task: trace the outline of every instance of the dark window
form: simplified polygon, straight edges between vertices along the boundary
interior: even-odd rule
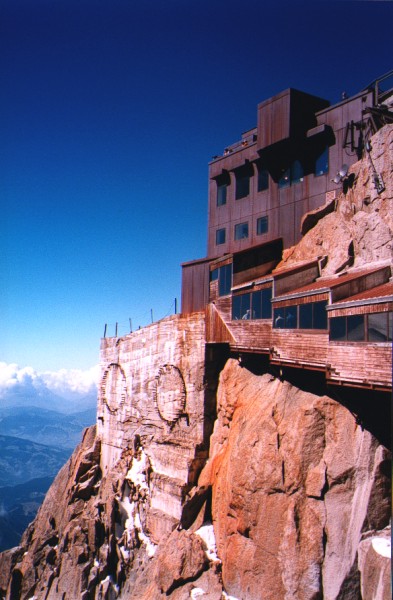
[[[221,206],[226,204],[227,198],[227,184],[219,184],[217,181],[217,206]]]
[[[297,306],[289,306],[285,308],[285,327],[289,329],[296,328],[297,328]]]
[[[348,341],[365,341],[364,320],[364,315],[351,315],[347,317],[347,337]]]
[[[303,181],[304,172],[303,167],[300,161],[301,160],[296,160],[292,163],[291,168],[290,176],[291,178],[291,184],[299,183],[299,182]]]
[[[219,268],[216,268],[210,272],[210,281],[214,281],[218,280],[219,272]]]
[[[283,308],[278,308],[274,309],[274,315],[273,324],[274,328],[285,328],[285,309]]]
[[[268,232],[268,216],[264,216],[257,219],[257,235],[259,235],[264,234]]]
[[[258,192],[260,192],[268,189],[269,187],[269,175],[267,169],[262,166],[258,166],[258,179],[257,188]]]
[[[236,189],[235,196],[236,200],[243,198],[249,195],[250,189],[250,185],[251,173],[249,169],[242,169],[236,172]]]
[[[328,172],[329,168],[329,148],[327,145],[317,157],[315,163],[315,167],[314,171],[316,176],[319,176],[324,174]]]
[[[272,310],[271,306],[272,288],[268,288],[266,289],[257,291],[252,293],[252,319],[271,319]]]
[[[249,232],[248,223],[246,222],[247,223],[243,223],[235,225],[234,235],[234,239],[237,240],[248,238]]]
[[[308,303],[299,306],[299,327],[303,329],[313,329],[313,314],[312,303]]]
[[[334,317],[330,319],[330,339],[336,341],[346,341],[346,317]]]
[[[326,309],[327,301],[321,301],[313,303],[313,329],[321,329],[328,330],[327,314]]]
[[[238,320],[242,319],[245,320],[251,318],[250,306],[251,294],[247,293],[241,295],[233,296],[232,301],[232,320]]]
[[[393,339],[392,331],[393,327],[393,312],[389,312],[388,315],[388,341],[392,341]]]
[[[278,182],[278,187],[282,189],[290,186],[290,170],[289,168],[284,171],[283,171],[281,176]]]
[[[228,264],[219,268],[219,277],[218,275],[219,283],[219,296],[229,295],[231,291],[232,279],[232,264]]]
[[[377,313],[373,314],[368,314],[368,340],[376,342],[383,342],[388,341],[389,337],[388,324],[388,313]]]
[[[216,245],[224,244],[226,240],[226,229],[224,228],[220,229],[219,228],[216,232]]]

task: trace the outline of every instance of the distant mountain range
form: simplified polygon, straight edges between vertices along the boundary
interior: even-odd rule
[[[92,395],[72,402],[53,395],[56,401],[52,403],[47,394],[33,398],[13,393],[0,400],[0,551],[18,545],[22,533],[33,519],[53,479],[68,459],[74,449],[80,441],[83,429],[95,423],[96,415],[96,397]],[[81,411],[71,413],[70,409],[78,405]],[[29,401],[36,402],[40,405],[27,405]],[[62,410],[57,410],[61,404]]]
[[[70,414],[65,414],[52,410],[32,406],[18,407],[0,407],[0,435],[10,436],[61,449],[73,450],[80,441],[82,430],[95,422],[96,416],[96,408],[94,404],[94,407],[87,408],[81,412]],[[2,450],[0,450],[0,461],[3,454]]]

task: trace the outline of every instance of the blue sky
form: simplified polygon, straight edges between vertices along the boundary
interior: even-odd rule
[[[207,165],[210,159],[256,124],[256,104],[290,86],[339,102],[342,91],[353,94],[392,68],[390,48],[393,2],[363,1],[264,2],[260,0],[152,0],[138,3],[131,0],[2,0],[0,7],[0,189],[1,199],[0,246],[1,318],[0,361],[29,365],[38,370],[87,369],[98,362],[100,340],[106,322],[111,335],[117,320],[120,334],[127,333],[130,317],[134,328],[150,322],[152,308],[154,320],[174,312],[174,297],[180,302],[181,262],[206,256]]]

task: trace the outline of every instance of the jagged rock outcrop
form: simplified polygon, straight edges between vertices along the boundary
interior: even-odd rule
[[[371,151],[360,161],[351,166],[347,177],[343,183],[343,190],[334,201],[304,217],[305,235],[297,245],[285,253],[285,259],[277,268],[304,260],[319,256],[327,256],[328,260],[322,272],[323,275],[329,275],[339,272],[347,266],[359,267],[374,261],[393,259],[393,161],[393,125],[387,125],[372,137]],[[383,193],[379,194],[374,184],[374,173],[381,175],[385,186]]]
[[[369,432],[362,428],[348,410],[328,396],[318,396],[298,389],[270,375],[256,376],[233,360],[229,360],[221,375],[218,396],[218,418],[212,438],[209,460],[200,478],[201,485],[211,485],[213,493],[212,508],[218,554],[222,562],[223,584],[228,593],[243,600],[289,598],[310,599],[323,597],[327,600],[359,597],[358,547],[365,531],[383,528],[388,525],[390,516],[388,453]]]

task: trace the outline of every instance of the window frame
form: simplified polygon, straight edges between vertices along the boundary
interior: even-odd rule
[[[245,222],[239,223],[234,225],[234,241],[238,241],[249,238],[249,222],[247,221]],[[241,235],[239,238],[237,234],[241,227],[245,227],[246,235]]]

